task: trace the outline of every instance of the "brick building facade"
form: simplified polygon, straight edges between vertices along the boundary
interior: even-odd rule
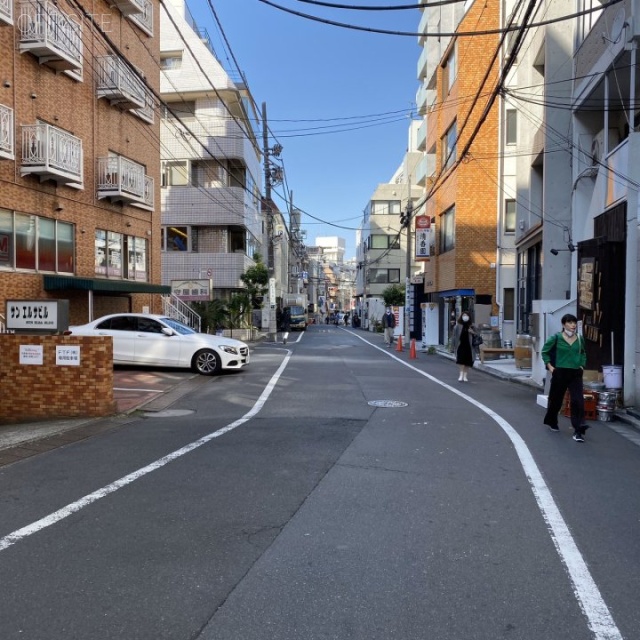
[[[496,312],[495,298],[496,284],[495,272],[499,166],[497,153],[499,137],[499,105],[497,100],[486,112],[491,90],[497,82],[499,58],[496,54],[499,43],[499,34],[457,35],[439,50],[428,49],[429,56],[438,55],[438,62],[425,64],[424,85],[431,94],[431,102],[425,109],[426,128],[424,146],[428,163],[433,169],[424,178],[426,203],[423,212],[436,222],[435,254],[425,265],[425,291],[434,309],[436,304],[440,343],[447,343],[451,318],[459,315],[463,309],[472,311],[476,322],[487,323]],[[500,28],[500,7],[498,2],[473,3],[464,14],[457,17],[458,23],[450,25],[460,34],[481,30],[485,32]],[[447,30],[440,20],[434,20],[435,30]],[[483,124],[475,131],[481,119]],[[471,139],[470,148],[464,150]]]
[[[87,322],[90,318],[117,311],[160,310],[159,294],[169,289],[161,286],[159,197],[160,193],[159,121],[158,112],[159,72],[159,0],[62,0],[54,3],[46,0],[2,0],[0,10],[0,324],[3,320],[6,299],[70,299],[70,323]]]

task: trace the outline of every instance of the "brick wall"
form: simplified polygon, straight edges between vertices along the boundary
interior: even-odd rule
[[[451,250],[432,258],[424,290],[429,293],[454,289],[474,289],[477,294],[489,294],[495,296],[495,270],[490,266],[496,259],[497,206],[499,190],[497,150],[499,146],[498,128],[499,102],[497,100],[486,116],[465,160],[456,167],[439,175],[435,195],[427,202],[426,213],[436,219],[437,244],[439,248],[441,228],[441,215],[455,205],[455,248]],[[499,41],[497,34],[462,36],[457,39],[458,74],[451,90],[447,92],[443,68],[439,69],[437,74],[438,106],[429,116],[426,147],[430,149],[436,144],[437,168],[440,173],[442,162],[442,138],[455,120],[460,138],[457,145],[457,159],[480,119],[498,75],[498,68],[492,58]],[[482,3],[474,3],[459,26],[459,31],[490,30],[499,27],[499,3],[493,0]],[[485,81],[484,75],[491,64],[492,72]],[[479,100],[473,102],[480,87]]]
[[[83,56],[82,83],[41,63],[33,54],[19,52],[20,3],[14,2],[14,26],[2,25],[0,29],[0,57],[3,75],[0,79],[0,103],[13,109],[15,129],[15,161],[0,159],[0,210],[46,219],[53,219],[74,225],[74,262],[71,275],[93,278],[97,276],[95,262],[95,229],[106,230],[147,240],[148,281],[159,285],[161,276],[160,249],[160,191],[159,112],[156,108],[154,124],[149,124],[126,110],[122,110],[105,98],[98,99],[96,90],[100,56],[116,53],[110,47],[109,41],[140,70],[153,90],[159,91],[159,1],[153,0],[154,36],[147,36],[107,0],[92,0],[87,9],[95,22],[86,16],[77,16],[75,3],[59,2],[57,7],[65,14],[74,16],[82,24]],[[83,160],[83,188],[79,189],[49,180],[41,182],[38,176],[21,176],[22,156],[21,125],[44,122],[69,132],[82,140]],[[155,212],[98,197],[96,174],[97,160],[111,153],[119,154],[145,166],[145,173],[155,179]],[[44,292],[42,273],[25,269],[14,270],[6,259],[0,262],[0,314],[4,313],[6,298],[27,299],[63,298],[70,300],[70,321],[77,324],[89,321],[88,292]],[[133,294],[128,297],[104,297],[100,303],[102,313],[125,310],[142,311],[143,306],[149,306],[151,311],[161,312],[159,295]]]
[[[75,417],[100,417],[115,414],[116,406],[113,397],[113,363],[111,338],[102,337],[68,336],[33,336],[0,334],[0,421],[5,424],[14,422]],[[80,346],[80,366],[56,365],[56,346]],[[20,349],[21,345],[43,345],[43,365],[20,364]]]

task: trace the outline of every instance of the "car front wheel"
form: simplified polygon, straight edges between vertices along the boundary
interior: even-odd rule
[[[217,373],[221,370],[221,363],[219,355],[211,350],[200,350],[194,356],[192,362],[192,368],[198,373],[202,375],[213,375]]]

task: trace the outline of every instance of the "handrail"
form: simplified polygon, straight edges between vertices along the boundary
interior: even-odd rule
[[[172,293],[168,296],[162,296],[163,306],[163,312],[170,317],[180,321],[194,329],[199,333],[201,332],[201,317],[187,304],[182,301],[179,297]]]

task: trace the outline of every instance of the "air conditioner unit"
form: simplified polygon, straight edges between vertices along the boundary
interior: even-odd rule
[[[605,150],[605,133],[604,129],[600,130],[593,138],[592,142],[591,153],[592,164],[595,165],[599,164],[603,158],[605,151],[608,153],[614,149],[620,142],[617,129],[610,128],[609,131],[607,143],[607,147]]]

